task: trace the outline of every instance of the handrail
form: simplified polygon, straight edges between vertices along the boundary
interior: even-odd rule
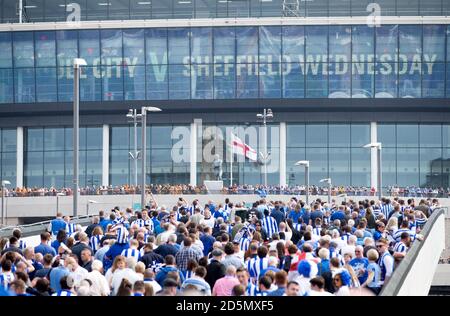
[[[445,216],[448,211],[448,207],[441,207],[436,209],[435,209],[425,225],[421,233],[424,237],[423,241],[418,240],[413,243],[411,248],[401,262],[394,271],[390,279],[381,292],[379,296],[397,296],[400,290],[401,289],[410,269],[411,265],[413,265],[418,257],[422,249],[427,238],[434,226],[439,217],[443,215]]]
[[[11,226],[7,226],[0,229],[0,237],[8,237],[12,235],[12,231],[16,228],[21,229],[23,237],[33,236],[34,235],[39,234],[46,229],[52,220],[38,222],[31,224]],[[75,224],[87,224],[91,222],[91,218],[97,215],[80,215],[73,218],[72,217],[71,222]]]

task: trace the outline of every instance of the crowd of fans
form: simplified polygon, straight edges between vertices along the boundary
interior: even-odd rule
[[[306,187],[302,185],[291,186],[237,185],[222,188],[222,194],[262,194],[266,195],[270,194],[285,195],[304,195],[306,192]],[[444,189],[445,188],[419,187],[411,186],[407,187],[389,186],[384,193],[394,197],[408,197],[445,198],[450,197],[450,188]],[[146,190],[154,194],[170,194],[174,195],[189,194],[193,195],[198,194],[209,194],[206,185],[196,186],[184,184],[175,185],[165,184],[154,184],[147,186]],[[114,186],[89,186],[79,188],[80,195],[114,195],[141,194],[141,186],[128,185]],[[35,188],[14,188],[5,190],[5,196],[16,197],[43,196],[56,196],[57,194],[68,195],[72,195],[72,188]],[[377,196],[376,189],[362,186],[333,186],[331,189],[331,195],[336,196],[344,194],[348,196]],[[328,186],[314,186],[309,189],[311,195],[328,195]]]
[[[102,210],[85,229],[71,222],[70,217],[59,214],[40,236],[40,244],[34,247],[25,243],[18,228],[14,230],[11,237],[0,239],[1,260],[0,291],[1,295],[44,296],[169,296],[173,295],[256,296],[319,296],[378,295],[390,278],[394,270],[404,257],[414,240],[424,238],[420,233],[433,210],[440,206],[438,199],[423,199],[416,205],[413,199],[351,200],[338,204],[333,200],[331,205],[318,199],[308,205],[292,196],[288,202],[260,199],[247,208],[241,203],[234,203],[228,198],[222,203],[209,202],[201,206],[197,200],[189,202],[180,197],[170,208],[153,202],[141,211],[113,209],[107,214]]]

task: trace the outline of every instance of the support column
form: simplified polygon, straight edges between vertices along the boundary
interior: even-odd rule
[[[197,120],[194,120],[194,122],[190,124],[190,177],[190,184],[193,185],[197,185],[197,132],[198,124]]]
[[[286,186],[286,162],[287,156],[286,151],[287,153],[286,146],[287,142],[286,131],[286,124],[285,122],[281,122],[279,127],[280,133],[280,137],[279,150],[280,154],[279,161],[279,168],[280,173],[279,182],[280,186]]]
[[[17,158],[16,167],[16,187],[23,187],[23,181],[24,159],[24,131],[23,127],[17,127],[16,138],[17,136],[16,147],[16,160]]]
[[[377,148],[374,147],[370,149],[371,157],[371,181],[370,183],[371,187],[377,188],[378,189],[377,185],[378,181],[378,175],[377,154]],[[371,122],[370,125],[370,142],[372,143],[376,143],[377,141],[377,122]]]
[[[103,148],[102,155],[102,185],[104,186],[108,186],[109,184],[109,125],[105,124],[103,126],[103,145],[102,150]]]

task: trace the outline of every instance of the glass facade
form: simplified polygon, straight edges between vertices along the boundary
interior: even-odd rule
[[[16,150],[17,142],[16,129],[0,129],[0,183],[4,180],[8,181],[12,184],[7,186],[10,188],[16,186],[16,165],[17,161],[16,156]]]
[[[83,101],[234,99],[358,98],[450,98],[449,74],[450,54],[450,25],[386,25],[376,28],[360,25],[335,26],[276,26],[115,29],[60,31],[0,32],[0,103],[71,102],[73,91],[73,57],[85,58],[89,66],[83,67],[80,82],[80,96]]]
[[[449,149],[450,143],[449,133],[450,129],[449,125],[433,124],[434,125],[411,124],[378,124],[378,141],[382,143],[382,179],[385,184],[404,186],[416,186],[449,187],[450,163]]]
[[[24,146],[24,185],[27,187],[54,187],[59,188],[72,186],[73,168],[73,143],[72,128],[67,127],[49,128],[29,128],[25,129],[24,134],[25,139]],[[79,185],[84,186],[101,185],[102,173],[102,127],[80,127],[79,178]]]
[[[77,0],[80,10],[80,17],[82,21],[91,20],[117,20],[140,19],[182,19],[201,18],[270,17],[293,16],[307,17],[330,16],[368,16],[367,5],[374,1],[362,0],[327,0],[299,1],[299,6],[289,6],[289,10],[283,10],[283,0],[262,1],[258,0],[189,0],[185,1],[173,0],[154,0],[150,1],[132,0]],[[446,0],[378,0],[382,16],[442,16],[449,15],[450,7]],[[64,21],[75,9],[67,5],[75,1],[70,0],[27,0],[25,5],[26,21],[32,22],[49,21]],[[18,22],[16,11],[18,0],[0,0],[0,19],[3,23]]]
[[[360,186],[370,186],[370,150],[361,147],[370,141],[370,125],[366,123],[356,124],[328,124],[287,124],[287,129],[286,168],[287,172],[286,179],[288,185],[304,184],[305,180],[305,171],[303,166],[295,166],[295,163],[300,160],[310,160],[310,185],[320,185],[319,180],[330,177],[334,184]]]

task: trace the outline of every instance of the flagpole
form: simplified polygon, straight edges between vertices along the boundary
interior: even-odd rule
[[[234,154],[233,156],[234,136],[232,132],[231,134],[231,152],[230,169],[230,187],[232,187],[233,183],[233,165],[233,160]]]

